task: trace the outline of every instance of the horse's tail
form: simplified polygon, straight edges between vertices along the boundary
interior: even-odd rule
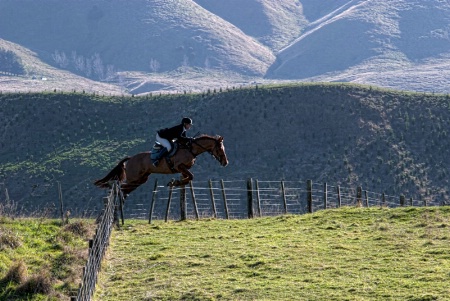
[[[108,188],[110,187],[109,182],[112,181],[116,180],[120,182],[124,180],[126,178],[125,165],[124,163],[130,159],[130,157],[126,157],[119,162],[116,167],[111,170],[104,178],[94,181],[94,185],[100,188]]]

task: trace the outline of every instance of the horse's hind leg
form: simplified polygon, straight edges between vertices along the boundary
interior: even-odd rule
[[[126,198],[128,194],[129,194],[141,185],[145,183],[147,180],[149,176],[150,175],[145,175],[147,176],[144,176],[138,180],[136,180],[128,181],[128,178],[126,182],[121,185],[121,189],[123,193],[125,198]]]

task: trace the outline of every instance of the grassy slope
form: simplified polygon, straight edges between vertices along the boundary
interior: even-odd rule
[[[129,299],[136,300],[420,300],[449,300],[450,291],[448,287],[450,254],[448,247],[450,220],[450,210],[446,207],[433,208],[372,209],[344,208],[299,216],[285,216],[247,220],[209,220],[147,224],[143,222],[129,221],[122,230],[114,232],[108,256],[101,274],[95,300],[109,301]]]
[[[61,181],[67,206],[89,211],[104,193],[92,186],[92,181],[111,169],[122,157],[150,149],[156,129],[175,123],[185,114],[193,117],[196,123],[192,133],[223,134],[230,163],[226,169],[219,168],[215,161],[202,156],[193,168],[197,180],[218,179],[244,179],[251,177],[262,180],[297,179],[354,187],[361,185],[370,191],[397,195],[401,193],[418,200],[427,199],[436,203],[449,200],[448,168],[450,155],[448,132],[450,121],[449,101],[447,96],[402,93],[349,85],[306,85],[259,87],[255,89],[239,89],[220,93],[124,98],[82,94],[0,94],[1,149],[0,180],[9,190],[10,197],[22,206],[40,206],[54,202],[56,197],[56,181]],[[132,200],[149,199],[148,189],[142,188],[133,193]]]
[[[3,93],[8,92],[38,92],[58,90],[59,91],[94,91],[98,93],[115,94],[123,93],[121,87],[114,85],[91,80],[51,66],[43,62],[36,53],[15,43],[0,39],[0,48],[13,52],[20,58],[26,74],[22,76],[0,76],[0,89]],[[42,80],[43,77],[47,80]]]
[[[92,237],[94,225],[91,221],[84,220],[80,221],[73,221],[65,226],[61,226],[61,221],[43,219],[13,219],[5,218],[2,212],[0,218],[0,300],[68,300],[78,288],[83,267],[87,259],[87,239]],[[35,294],[23,292],[19,293],[21,285],[33,278],[43,276],[51,286],[51,294]],[[5,281],[8,271],[20,262],[25,268],[22,273],[23,279],[18,283]],[[33,285],[34,289],[39,290],[39,286]]]

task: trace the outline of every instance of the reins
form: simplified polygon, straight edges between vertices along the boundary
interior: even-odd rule
[[[213,152],[204,147],[195,141],[195,137],[191,142],[191,144],[193,143],[200,147],[201,148],[205,151],[206,151],[218,161],[221,162],[220,158],[216,156]],[[205,138],[214,140],[215,143],[214,150],[217,146],[218,148],[218,142],[215,138],[209,137],[203,137]],[[194,154],[190,149],[190,151],[194,157],[198,156],[200,154]]]

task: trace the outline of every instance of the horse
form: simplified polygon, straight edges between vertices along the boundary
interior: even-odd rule
[[[228,165],[228,161],[223,142],[223,137],[219,136],[214,137],[206,135],[202,135],[195,138],[189,138],[185,144],[178,143],[178,148],[176,152],[170,159],[171,164],[163,158],[156,167],[152,164],[151,156],[149,151],[140,153],[133,156],[124,158],[103,178],[95,181],[94,185],[100,188],[110,188],[110,181],[118,181],[122,192],[125,197],[142,184],[144,184],[152,173],[161,174],[172,174],[181,173],[183,179],[179,180],[173,180],[167,184],[172,187],[185,185],[192,181],[194,176],[189,170],[195,163],[196,157],[204,152],[208,152],[224,167]]]

